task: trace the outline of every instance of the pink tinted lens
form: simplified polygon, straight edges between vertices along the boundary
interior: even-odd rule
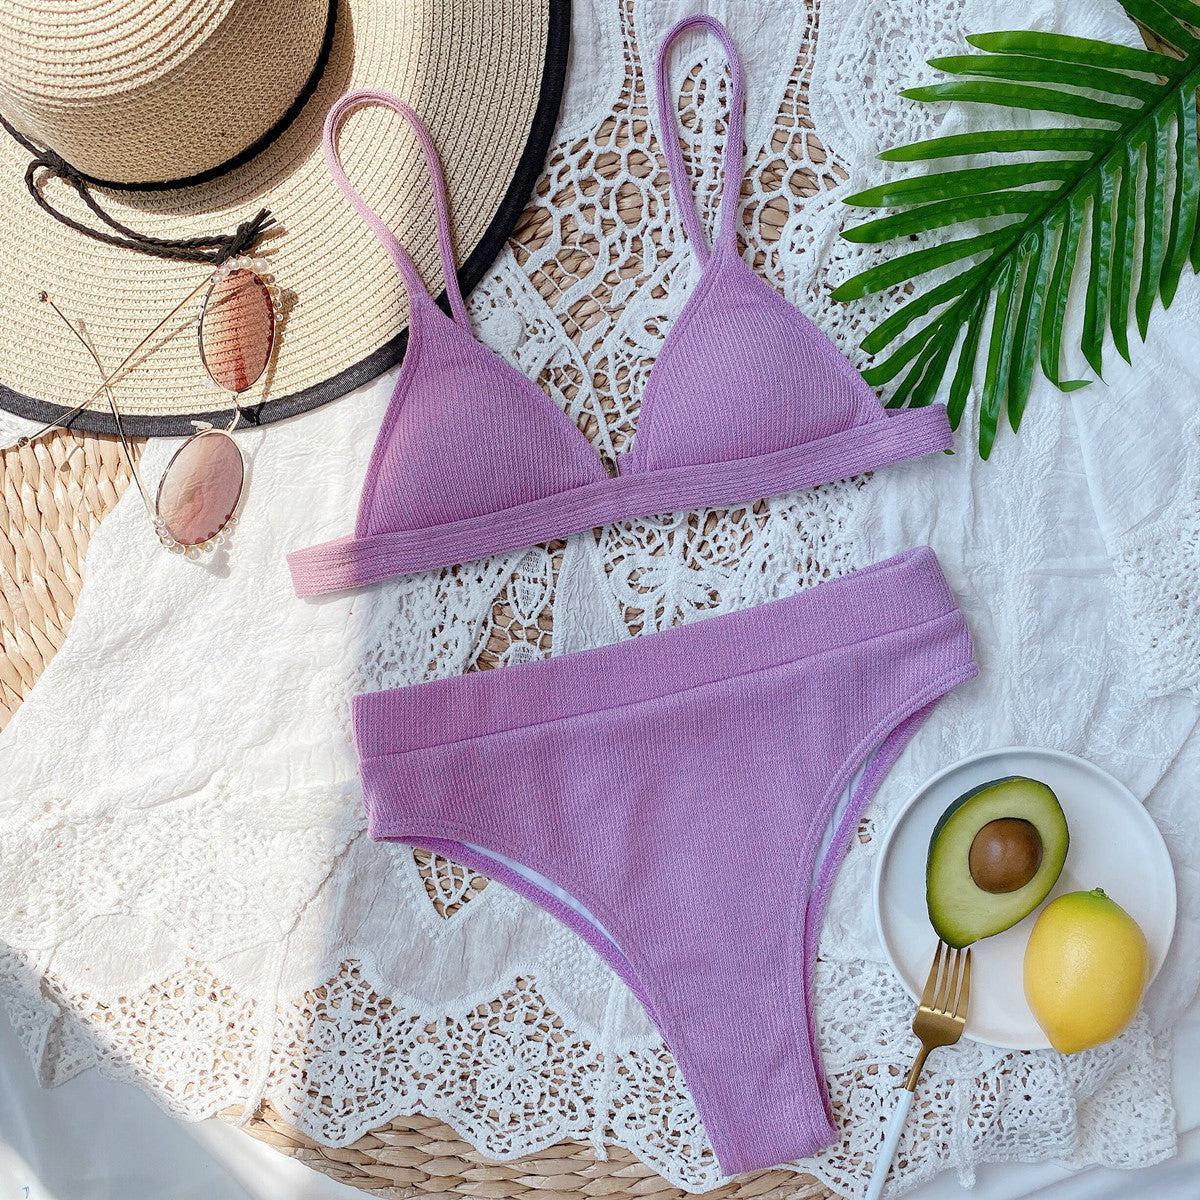
[[[220,432],[206,432],[193,437],[173,456],[160,483],[157,500],[157,511],[167,533],[178,543],[186,547],[199,545],[216,536],[226,525],[236,510],[243,486],[244,470],[241,454],[232,438]]]
[[[275,337],[275,314],[271,292],[264,280],[253,270],[241,268],[214,282],[207,295],[200,322],[200,352],[206,370],[217,385],[237,395],[259,381],[270,359]]]

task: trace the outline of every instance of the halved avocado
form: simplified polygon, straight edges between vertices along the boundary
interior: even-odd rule
[[[1047,896],[1060,875],[1070,843],[1066,818],[1053,790],[1044,783],[1021,775],[998,779],[968,791],[946,809],[932,833],[927,861],[927,904],[931,923],[941,939],[951,946],[962,947],[1010,928],[1034,910]]]

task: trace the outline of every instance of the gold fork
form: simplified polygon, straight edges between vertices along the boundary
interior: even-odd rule
[[[957,1044],[964,1030],[969,1006],[971,963],[971,949],[952,949],[940,940],[912,1026],[913,1031],[921,1043],[921,1048],[906,1079],[886,1130],[883,1142],[877,1155],[865,1200],[879,1200],[926,1059],[933,1048]]]

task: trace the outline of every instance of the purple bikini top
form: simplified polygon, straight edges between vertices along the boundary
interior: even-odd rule
[[[738,253],[737,233],[743,135],[744,83],[737,52],[725,27],[705,14],[680,21],[665,38],[657,58],[657,102],[672,192],[688,240],[701,265],[700,279],[666,339],[646,387],[632,450],[618,458],[618,474],[610,475],[592,446],[566,414],[536,386],[474,337],[457,280],[442,170],[430,134],[415,112],[392,94],[365,90],[345,96],[329,111],[324,130],[325,154],[331,174],[390,253],[407,287],[411,308],[407,352],[368,467],[353,535],[292,553],[289,561],[298,595],[321,594],[522,548],[638,516],[734,505],[827,483],[952,445],[944,406],[887,412],[856,370],[814,324],[754,273]],[[430,172],[450,317],[434,303],[406,250],[347,180],[336,148],[339,129],[351,109],[374,102],[392,108],[414,128]],[[693,27],[707,29],[721,41],[733,72],[718,233],[709,250],[688,187],[668,84],[667,59],[673,40]]]

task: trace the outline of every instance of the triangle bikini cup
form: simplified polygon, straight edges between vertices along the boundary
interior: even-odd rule
[[[681,20],[664,39],[657,56],[657,104],[671,188],[686,236],[701,265],[700,278],[664,343],[647,383],[632,450],[618,458],[618,474],[610,475],[590,443],[565,413],[533,383],[474,337],[456,276],[444,180],[431,135],[415,111],[388,92],[360,91],[343,97],[326,117],[324,145],[329,171],[393,258],[410,296],[409,346],[366,473],[354,534],[289,555],[295,590],[302,596],[338,591],[526,547],[637,516],[733,505],[824,484],[898,461],[947,449],[953,441],[944,406],[887,411],[853,366],[810,320],[755,274],[738,253],[737,232],[743,137],[744,80],[736,50],[725,26],[705,14]],[[391,107],[412,126],[429,168],[450,316],[436,305],[405,249],[349,182],[338,155],[337,136],[349,112],[368,103]],[[733,75],[718,231],[710,251],[690,195],[669,92],[667,65],[670,47],[681,33],[703,27],[721,41]]]

